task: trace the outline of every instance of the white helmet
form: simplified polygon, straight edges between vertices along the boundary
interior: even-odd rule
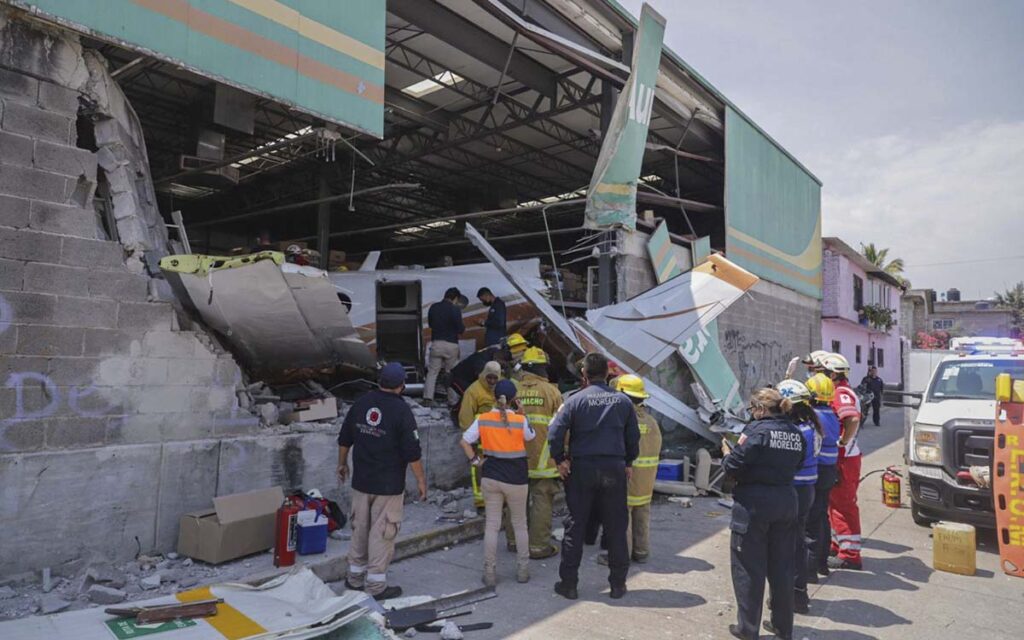
[[[811,351],[806,357],[804,357],[801,361],[804,365],[821,366],[821,361],[825,356],[829,355],[829,352],[823,350]]]
[[[812,400],[813,395],[804,383],[798,381],[793,379],[788,379],[782,381],[776,385],[776,389],[783,397],[789,399],[793,404],[804,403],[808,403]]]
[[[847,359],[839,353],[830,353],[822,358],[820,362],[821,366],[826,370],[832,373],[847,374],[850,369],[850,365]]]

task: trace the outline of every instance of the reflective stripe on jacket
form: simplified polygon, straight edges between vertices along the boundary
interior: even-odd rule
[[[517,382],[517,397],[521,407],[537,435],[533,440],[526,443],[529,462],[529,477],[533,479],[559,478],[556,462],[551,458],[548,440],[548,426],[558,408],[562,403],[562,396],[556,387],[545,379],[534,374],[524,372]]]
[[[642,405],[635,405],[638,423],[641,435],[639,446],[639,455],[633,462],[633,468],[632,475],[627,488],[627,506],[642,506],[650,503],[652,498],[655,484],[662,442],[662,437],[659,426],[652,416],[648,414]]]
[[[503,459],[515,459],[527,457],[524,433],[526,418],[511,411],[506,412],[507,423],[502,420],[501,411],[493,410],[480,415],[477,421],[480,436],[481,448],[485,456]]]
[[[801,467],[794,477],[794,485],[811,485],[816,483],[818,475],[818,467],[816,446],[819,441],[817,433],[813,425],[809,422],[804,422],[797,425],[806,444],[806,449],[804,459]]]

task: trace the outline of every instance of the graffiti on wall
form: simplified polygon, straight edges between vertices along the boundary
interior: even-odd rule
[[[735,370],[742,393],[748,394],[757,388],[777,383],[782,376],[793,354],[789,353],[780,342],[772,340],[751,340],[742,331],[731,329],[724,333],[723,350],[728,357],[736,363]]]

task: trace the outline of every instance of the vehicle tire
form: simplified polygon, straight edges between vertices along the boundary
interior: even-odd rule
[[[928,517],[921,513],[919,506],[915,502],[911,501],[911,513],[913,521],[916,524],[923,527],[931,527],[938,520]]]

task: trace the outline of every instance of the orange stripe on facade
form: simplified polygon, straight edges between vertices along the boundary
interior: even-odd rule
[[[727,249],[727,253],[735,256],[739,256],[788,275],[813,286],[821,287],[821,278],[820,274],[813,277],[805,275],[787,267],[778,262],[763,257],[733,245]]]
[[[187,0],[132,0],[133,3],[178,22],[185,24],[191,29],[228,45],[290,68],[296,69],[299,74],[381,105],[384,101],[384,89],[381,85],[371,84],[360,78],[303,55],[291,48],[192,6]]]

